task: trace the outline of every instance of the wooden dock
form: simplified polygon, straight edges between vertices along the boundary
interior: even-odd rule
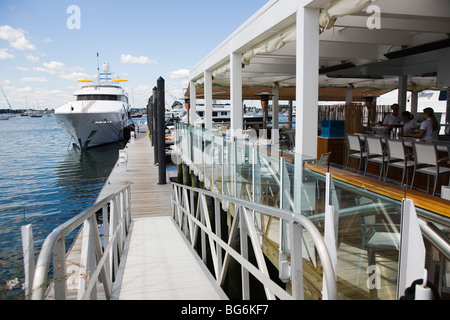
[[[125,149],[128,156],[128,159],[126,172],[121,170],[117,164],[110,175],[99,195],[96,201],[99,201],[129,185],[131,186],[131,213],[132,219],[159,216],[167,216],[171,214],[171,204],[170,199],[171,191],[171,187],[169,183],[169,175],[167,175],[167,184],[163,185],[158,185],[158,166],[154,164],[154,157],[153,148],[146,133],[141,132],[137,134],[137,138],[134,143],[128,143]]]
[[[171,216],[171,187],[169,180],[171,174],[167,173],[167,184],[158,186],[158,166],[154,164],[154,155],[152,146],[145,130],[141,128],[134,143],[130,142],[126,147],[128,161],[126,171],[121,170],[120,166],[116,165],[96,200],[99,201],[129,185],[131,186],[131,211],[132,223],[119,268],[119,272],[113,287],[112,299],[119,300],[158,300],[162,299],[173,300],[210,300],[227,299],[226,295],[215,281],[210,273],[179,231]],[[80,232],[69,252],[67,258],[67,269],[76,276],[81,254],[82,232]],[[67,300],[73,300],[77,298],[77,281],[79,277],[68,275],[72,283],[68,283]],[[105,299],[101,283],[97,283],[98,300]],[[52,287],[47,293],[46,299],[54,299]]]

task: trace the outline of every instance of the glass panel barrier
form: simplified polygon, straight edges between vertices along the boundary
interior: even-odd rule
[[[187,142],[191,141],[193,155],[192,160],[197,170],[196,175],[212,182],[205,188],[227,195],[294,212],[308,217],[323,234],[324,229],[326,192],[325,175],[305,168],[305,164],[318,162],[317,159],[285,151],[281,152],[266,139],[258,139],[254,136],[244,134],[238,138],[228,136],[217,129],[208,130],[179,123],[177,127],[179,140],[176,147],[178,155],[190,154],[189,146]],[[401,202],[360,187],[334,179],[331,184],[330,203],[334,206],[338,219],[336,227],[337,265],[337,274],[340,298],[345,299],[396,299],[401,213]],[[290,225],[254,211],[254,220],[262,235],[277,247],[283,258],[289,259],[289,250],[288,244]],[[322,273],[320,263],[309,235],[304,231],[303,244],[304,270],[308,279],[304,283],[313,283],[312,287],[322,289]],[[450,228],[448,219],[437,225],[443,230]],[[431,213],[417,208],[418,215],[428,217]],[[221,204],[226,211],[227,204]],[[182,155],[182,159],[190,158]]]

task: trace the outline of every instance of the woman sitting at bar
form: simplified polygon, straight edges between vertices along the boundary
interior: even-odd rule
[[[416,128],[417,125],[415,121],[414,120],[414,116],[411,112],[407,111],[404,111],[402,114],[402,120],[401,124],[403,125],[403,131],[404,135],[406,135],[412,133],[412,130]]]
[[[425,119],[421,124],[420,128],[419,133],[413,134],[412,133],[408,134],[408,136],[418,138],[425,140],[438,140],[439,132],[439,124],[434,114],[434,109],[433,109],[429,107],[424,109],[424,119]]]

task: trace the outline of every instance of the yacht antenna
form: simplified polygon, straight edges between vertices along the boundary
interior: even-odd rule
[[[98,78],[98,84],[100,84],[100,77],[99,62],[99,54],[97,51],[97,64]]]

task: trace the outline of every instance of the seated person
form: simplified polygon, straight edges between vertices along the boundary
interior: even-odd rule
[[[424,119],[425,119],[421,124],[419,133],[413,134],[411,133],[406,135],[408,136],[422,139],[427,140],[438,140],[440,127],[438,122],[434,114],[434,109],[433,109],[429,107],[429,108],[424,109]]]
[[[385,126],[391,127],[392,126],[398,125],[401,121],[402,120],[399,114],[399,105],[397,104],[393,104],[391,107],[392,113],[388,114],[385,118],[383,124]]]
[[[411,131],[417,127],[416,121],[415,123],[414,119],[414,115],[408,111],[404,111],[402,114],[402,120],[401,124],[403,125],[403,132],[405,135],[413,132]]]

